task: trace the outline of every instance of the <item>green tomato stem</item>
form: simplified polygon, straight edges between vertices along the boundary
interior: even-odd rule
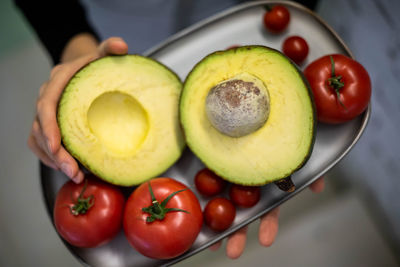
[[[288,192],[293,192],[296,188],[290,176],[287,177],[274,182],[278,187],[280,189],[283,191]]]
[[[340,105],[346,108],[340,98],[340,89],[345,85],[343,81],[342,80],[342,76],[340,75],[336,76],[335,69],[335,63],[332,56],[330,56],[331,66],[331,76],[328,80],[328,86],[334,90],[336,94],[337,98],[338,102],[339,100]]]
[[[91,195],[86,198],[83,197],[84,192],[86,191],[87,185],[87,179],[86,179],[83,187],[80,193],[73,206],[70,207],[70,210],[72,214],[76,216],[87,213],[87,212],[94,204],[94,197],[95,196]]]
[[[187,190],[187,188],[174,192],[161,202],[161,205],[155,197],[151,186],[150,182],[148,182],[149,190],[151,197],[152,203],[150,206],[142,208],[142,211],[151,214],[146,218],[146,222],[150,223],[155,221],[156,220],[163,220],[168,212],[177,211],[185,212],[186,213],[190,213],[187,211],[182,209],[174,208],[166,208],[166,206],[170,199],[177,194],[183,191]]]

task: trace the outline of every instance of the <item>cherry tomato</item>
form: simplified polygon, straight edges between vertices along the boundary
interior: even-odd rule
[[[142,254],[148,257],[160,259],[167,259],[176,257],[182,254],[189,249],[195,240],[201,229],[203,221],[203,217],[200,204],[194,193],[183,184],[170,178],[161,177],[142,184],[136,188],[127,201],[124,214],[123,223],[125,234],[130,244],[138,251]]]
[[[236,210],[234,204],[229,200],[220,196],[209,201],[206,206],[204,210],[204,216],[206,224],[214,231],[223,231],[229,228],[233,222],[235,218],[236,214]]]
[[[348,121],[361,114],[367,107],[369,103],[371,95],[371,82],[368,73],[362,65],[356,61],[346,56],[338,54],[324,56],[314,61],[308,65],[304,71],[304,74],[310,85],[313,93],[317,111],[318,118],[321,122],[330,123],[340,123]]]
[[[298,36],[291,36],[286,39],[285,40],[282,46],[282,52],[297,64],[299,65],[304,61],[308,54],[309,50],[308,44],[307,43],[302,37]]]
[[[287,8],[281,5],[274,5],[271,10],[266,12],[263,17],[263,19],[264,25],[267,30],[272,33],[279,33],[285,30],[287,27],[290,21],[290,14]]]
[[[94,247],[99,246],[108,242],[120,231],[122,224],[122,218],[125,199],[118,187],[103,182],[97,179],[93,176],[89,176],[83,183],[79,184],[70,181],[63,185],[57,194],[53,213],[55,226],[59,234],[70,244],[79,247]]]
[[[197,189],[200,193],[206,196],[213,196],[218,194],[222,192],[227,184],[225,180],[224,180],[209,169],[206,168],[201,170],[196,174],[194,182]]]
[[[233,184],[232,185],[229,191],[229,195],[231,200],[235,205],[243,207],[251,207],[258,203],[261,194],[260,193],[260,187],[256,186],[244,186]]]

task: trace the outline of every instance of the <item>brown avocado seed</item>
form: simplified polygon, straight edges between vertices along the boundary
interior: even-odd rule
[[[267,89],[264,83],[256,77],[247,73],[241,73],[214,86],[209,92],[206,99],[206,113],[210,122],[216,129],[222,133],[232,137],[239,137],[247,135],[254,132],[263,126],[268,119],[269,111],[269,97]]]

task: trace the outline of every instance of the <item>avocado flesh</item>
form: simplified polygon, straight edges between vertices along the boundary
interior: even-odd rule
[[[136,55],[105,57],[92,62],[75,74],[66,87],[59,102],[57,118],[65,148],[80,162],[89,170],[104,180],[117,185],[130,186],[139,184],[164,172],[180,157],[185,144],[179,121],[178,106],[182,85],[178,77],[163,65],[151,59]]]
[[[225,179],[234,183],[246,185],[262,185],[285,178],[304,165],[311,153],[314,141],[315,123],[315,117],[314,106],[310,91],[299,70],[280,52],[270,48],[259,46],[247,46],[229,50],[216,52],[206,57],[197,64],[186,79],[180,102],[180,116],[187,143],[191,149],[203,162],[206,166]],[[265,85],[268,91],[269,99],[269,112],[268,119],[261,128],[249,134],[239,137],[232,137],[225,134],[213,127],[207,115],[205,102],[209,91],[218,84],[242,73],[248,73],[260,79]]]

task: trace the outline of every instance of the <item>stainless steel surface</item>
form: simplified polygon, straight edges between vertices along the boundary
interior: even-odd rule
[[[351,56],[351,53],[341,39],[318,17],[310,11],[297,4],[275,1],[259,1],[238,6],[197,24],[173,36],[158,46],[148,51],[146,55],[153,57],[166,65],[176,72],[183,80],[196,63],[206,55],[217,50],[222,50],[232,45],[264,45],[279,49],[285,37],[296,34],[303,36],[308,41],[310,48],[310,53],[304,67],[309,62],[323,55],[330,53],[339,53]],[[143,256],[130,247],[122,232],[118,236],[115,240],[102,247],[93,249],[84,249],[76,248],[66,244],[70,251],[84,263],[95,266],[148,266],[164,264],[168,265],[175,263],[196,253],[224,238],[233,232],[253,221],[298,193],[329,170],[348,153],[358,140],[366,127],[370,114],[370,107],[366,112],[350,122],[339,125],[318,125],[315,145],[311,156],[306,165],[292,176],[297,189],[292,193],[281,192],[274,184],[263,186],[262,191],[262,197],[260,201],[255,207],[248,209],[238,209],[236,218],[231,228],[221,233],[215,233],[204,226],[196,241],[188,252],[180,257],[167,261],[159,261],[150,259]],[[291,22],[288,30],[280,35],[270,35],[264,30],[261,21],[265,3],[283,3],[289,8],[291,15]],[[181,159],[164,174],[181,181],[194,189],[193,180],[194,174],[204,166],[187,148]],[[58,190],[67,179],[63,174],[41,166],[42,189],[46,205],[50,214],[53,207],[55,196]],[[209,199],[198,195],[203,208]],[[127,189],[127,194],[132,189]]]

